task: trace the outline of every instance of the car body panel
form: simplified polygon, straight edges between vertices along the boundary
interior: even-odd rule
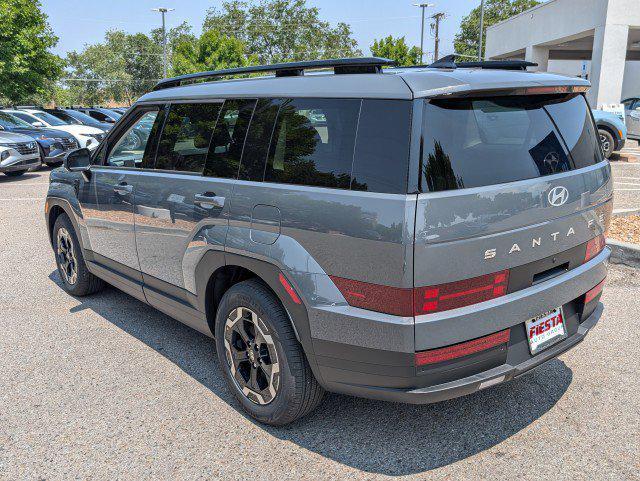
[[[627,131],[627,127],[624,120],[614,113],[595,109],[592,110],[593,116],[597,126],[599,129],[603,128],[611,133],[611,134],[614,139],[615,145],[613,150],[617,151],[623,148],[628,134]]]
[[[625,120],[628,131],[628,137],[636,140],[640,140],[640,98],[631,98],[623,100],[625,107]]]

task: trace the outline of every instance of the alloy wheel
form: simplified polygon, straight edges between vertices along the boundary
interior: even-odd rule
[[[78,266],[75,250],[71,236],[67,230],[63,227],[58,230],[57,237],[57,258],[60,272],[67,283],[71,285],[75,284],[77,280]]]
[[[607,136],[603,134],[600,134],[600,139],[602,148],[605,155],[609,153],[611,148],[610,141],[609,141]]]
[[[224,343],[227,363],[232,377],[236,385],[246,398],[259,405],[266,405],[273,401],[277,394],[280,382],[280,368],[276,348],[272,337],[266,325],[253,310],[245,307],[238,307],[229,313],[225,322],[224,337]]]

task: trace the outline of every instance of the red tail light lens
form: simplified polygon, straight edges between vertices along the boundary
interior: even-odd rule
[[[587,244],[586,252],[584,262],[586,262],[590,260],[600,253],[604,249],[606,242],[604,235],[600,235],[590,240]]]
[[[474,304],[500,297],[506,294],[509,276],[509,270],[499,272],[460,281],[434,286],[415,288],[414,296],[415,315],[419,315],[444,311]]]
[[[408,317],[413,315],[412,289],[391,287],[352,280],[338,277],[329,276],[342,294],[347,302],[352,306],[379,312]]]
[[[602,292],[606,279],[605,279],[585,294],[585,299],[584,303],[586,304],[592,301],[593,300]]]
[[[508,343],[510,338],[510,329],[508,329],[480,338],[451,346],[415,353],[415,362],[416,366],[421,366],[438,363],[449,360],[455,359],[493,348],[502,344]]]

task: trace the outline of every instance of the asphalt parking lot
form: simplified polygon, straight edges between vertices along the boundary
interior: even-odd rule
[[[623,480],[640,479],[640,330],[637,318],[640,306],[640,271],[612,265],[603,300],[607,309],[601,321],[582,345],[523,378],[464,398],[426,406],[411,406],[329,395],[315,412],[292,426],[277,429],[258,425],[242,414],[217,369],[213,341],[113,288],[79,300],[62,291],[44,226],[43,209],[48,169],[12,179],[0,175],[0,328],[0,479],[344,479],[410,476],[438,479],[600,479]]]

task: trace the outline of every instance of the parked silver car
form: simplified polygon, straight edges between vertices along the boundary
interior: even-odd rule
[[[0,132],[0,172],[10,176],[19,176],[23,174],[31,168],[39,166],[41,162],[40,154],[37,143],[34,139],[25,135],[9,132]]]

